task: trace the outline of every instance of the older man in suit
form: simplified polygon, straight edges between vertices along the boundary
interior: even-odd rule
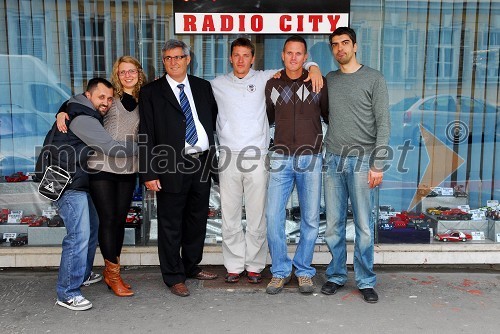
[[[147,136],[146,144],[147,152],[140,151],[140,176],[147,189],[155,191],[157,196],[158,232],[158,248],[161,272],[165,283],[173,294],[180,296],[189,296],[189,291],[185,284],[186,278],[194,278],[202,280],[215,279],[218,275],[202,270],[198,265],[202,258],[206,227],[211,182],[209,177],[216,175],[215,149],[213,131],[218,108],[209,82],[186,73],[191,60],[188,46],[184,42],[177,40],[168,40],[162,48],[163,63],[167,74],[152,82],[141,89],[139,101],[140,115],[139,133]]]

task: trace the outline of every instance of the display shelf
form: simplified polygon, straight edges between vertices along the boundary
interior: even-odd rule
[[[442,206],[453,208],[455,208],[461,205],[465,205],[469,204],[468,197],[441,196],[437,196],[435,197],[427,197],[423,198],[420,204],[421,208],[421,212],[425,212],[427,208],[433,207]]]
[[[378,243],[401,244],[401,243],[410,244],[429,244],[431,239],[431,234],[429,230],[421,230],[406,228],[394,228],[391,230],[378,230]]]
[[[500,243],[500,220],[488,220],[488,233],[487,235],[489,239],[495,242]]]

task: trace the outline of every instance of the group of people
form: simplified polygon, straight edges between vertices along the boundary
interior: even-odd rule
[[[266,288],[268,294],[278,294],[290,280],[294,267],[300,293],[314,292],[313,278],[317,272],[311,264],[319,228],[320,201],[323,177],[327,215],[325,240],[332,254],[332,260],[326,271],[327,280],[320,291],[332,295],[347,282],[345,231],[348,199],[352,206],[356,234],[354,264],[356,283],[365,301],[377,303],[376,276],[373,270],[373,199],[376,188],[382,181],[383,172],[375,162],[382,160],[390,131],[387,87],[381,73],[359,63],[356,58],[357,45],[355,31],[341,26],[328,37],[339,69],[323,77],[317,65],[307,61],[307,42],[296,34],[285,41],[282,53],[284,69],[261,71],[251,69],[255,59],[255,46],[245,37],[232,41],[229,58],[233,71],[209,81],[187,74],[191,59],[189,47],[181,40],[168,40],[161,50],[166,74],[146,85],[141,65],[132,57],[126,56],[116,60],[110,82],[100,78],[91,79],[84,94],[72,97],[59,110],[53,144],[68,151],[60,163],[62,167],[74,167],[73,180],[56,204],[66,224],[67,234],[64,239],[57,288],[57,304],[73,310],[87,310],[93,305],[82,296],[80,286],[99,281],[103,277],[91,271],[98,239],[105,262],[103,278],[117,296],[133,296],[131,286],[123,281],[120,274],[120,255],[123,242],[125,218],[138,171],[140,180],[148,190],[156,192],[158,225],[158,253],[163,281],[174,295],[187,296],[191,293],[185,283],[187,277],[202,280],[216,279],[218,275],[200,268],[205,238],[211,179],[220,184],[222,223],[222,249],[227,283],[237,283],[244,275],[250,283],[261,284],[268,252],[270,253],[272,278]],[[285,228],[286,204],[295,185],[297,189],[300,208],[300,238],[293,260],[288,257]],[[269,149],[269,126],[275,123],[274,145]],[[242,204],[246,207],[246,227],[242,222]],[[324,139],[321,119],[329,125]],[[214,131],[219,141],[217,157]]]

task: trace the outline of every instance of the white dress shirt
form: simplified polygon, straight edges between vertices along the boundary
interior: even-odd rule
[[[184,91],[189,102],[191,109],[197,133],[198,140],[193,147],[189,143],[185,142],[186,153],[190,154],[203,152],[209,149],[209,145],[208,136],[204,128],[199,119],[189,83],[187,75],[182,82],[178,82],[173,79],[167,74],[166,78],[180,105],[180,89],[176,86],[184,83]]]

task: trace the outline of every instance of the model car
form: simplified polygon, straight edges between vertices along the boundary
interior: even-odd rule
[[[464,242],[468,240],[472,240],[472,236],[470,234],[462,232],[463,231],[453,230],[449,230],[443,233],[436,234],[434,238],[439,241],[448,242],[448,241],[455,242],[461,241]]]
[[[454,188],[454,193],[453,193],[455,197],[467,197],[467,192],[466,194],[464,185],[456,185]]]
[[[26,215],[28,216],[23,216],[20,220],[20,224],[29,224],[33,223],[36,218],[36,215]]]
[[[0,214],[0,224],[3,224],[8,222],[9,209],[1,209]]]
[[[22,246],[28,244],[28,235],[25,233],[20,233],[16,238],[11,240],[10,243],[11,246],[16,247]]]
[[[500,210],[491,210],[486,212],[486,217],[490,218],[494,220],[500,220]]]
[[[410,220],[407,225],[407,228],[412,228],[418,230],[428,230],[430,226],[430,223],[428,219],[417,219],[413,220]]]
[[[450,208],[448,207],[438,206],[436,207],[431,207],[426,209],[426,211],[428,214],[435,215],[439,215],[444,211],[450,210]]]
[[[47,226],[50,227],[59,227],[64,226],[64,223],[62,218],[58,215],[54,215],[47,223]]]
[[[403,216],[407,216],[405,217],[409,220],[416,219],[424,219],[425,217],[426,216],[422,213],[420,213],[409,211],[402,211],[401,214]]]
[[[124,223],[131,225],[136,225],[140,224],[141,220],[140,214],[142,209],[140,207],[134,206],[130,208],[126,218],[126,222]]]
[[[39,216],[41,217],[37,217],[35,220],[28,224],[29,227],[39,227],[43,225],[49,221],[49,219],[48,218],[44,216]]]
[[[219,218],[221,217],[221,213],[220,210],[214,207],[210,206],[208,209],[208,218]]]
[[[472,215],[461,210],[457,208],[456,208],[451,209],[446,211],[443,211],[437,218],[441,220],[470,220],[472,216]]]
[[[24,181],[28,179],[28,177],[26,174],[25,176],[23,172],[19,172],[12,174],[9,176],[5,176],[5,180],[8,182],[20,182]]]

